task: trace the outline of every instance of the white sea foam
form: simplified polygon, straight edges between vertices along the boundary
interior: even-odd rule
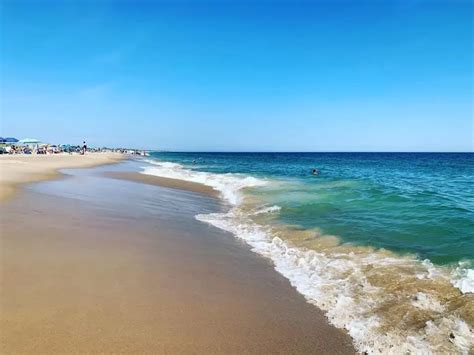
[[[232,233],[237,237],[244,240],[251,246],[253,251],[272,260],[276,270],[286,277],[295,288],[311,303],[324,310],[329,321],[338,328],[346,329],[352,338],[358,350],[372,354],[381,353],[395,354],[406,353],[434,353],[450,341],[456,347],[448,349],[465,355],[474,344],[471,332],[465,322],[451,315],[440,317],[434,322],[427,323],[425,329],[415,334],[405,334],[401,328],[385,332],[379,332],[380,319],[373,311],[386,300],[387,296],[383,290],[370,284],[363,270],[366,265],[405,266],[406,259],[368,254],[362,256],[355,253],[351,253],[337,256],[294,247],[277,237],[272,237],[272,233],[263,226],[252,223],[235,208],[227,213],[217,213],[195,216],[199,220],[205,222]],[[437,312],[443,312],[443,306],[431,296],[419,293],[414,303],[416,307]],[[453,334],[454,339],[448,340],[447,334]]]
[[[251,213],[251,215],[259,215],[264,214],[273,213],[277,212],[281,210],[281,207],[277,205],[272,205],[274,206],[264,207],[262,208],[257,210],[257,211]]]
[[[288,279],[292,285],[311,303],[324,310],[329,321],[335,326],[347,330],[358,350],[372,354],[431,353],[446,352],[468,354],[474,343],[472,331],[463,320],[452,314],[444,314],[444,306],[432,295],[420,292],[413,295],[410,306],[423,312],[434,312],[437,316],[426,322],[425,326],[412,332],[396,326],[388,330],[380,331],[383,321],[375,310],[384,306],[384,302],[394,297],[381,288],[370,283],[366,273],[368,267],[373,269],[390,267],[404,269],[407,265],[417,271],[416,275],[420,280],[445,279],[448,284],[449,274],[427,260],[423,261],[392,256],[382,253],[364,253],[350,252],[330,253],[297,247],[277,236],[272,227],[254,223],[250,217],[256,214],[277,212],[281,207],[277,206],[264,207],[252,212],[243,212],[238,203],[242,200],[241,190],[247,187],[267,185],[266,181],[234,174],[215,174],[188,170],[178,164],[171,163],[151,162],[154,166],[145,168],[143,173],[205,184],[221,192],[223,198],[233,205],[229,212],[197,215],[196,219],[230,232],[247,243],[254,252],[272,260],[276,270]],[[461,265],[453,274],[452,284],[463,292],[473,292],[473,272]]]
[[[444,306],[440,304],[440,303],[436,298],[431,295],[422,292],[418,292],[412,301],[412,304],[416,307],[425,310],[431,310],[440,313],[444,311]]]
[[[216,174],[185,169],[182,165],[168,162],[159,162],[151,160],[146,161],[154,166],[144,167],[143,174],[153,175],[168,178],[183,180],[207,185],[220,192],[223,198],[228,202],[234,205],[239,204],[241,197],[240,190],[250,187],[262,186],[267,184],[266,181],[252,177],[235,174]]]
[[[456,287],[461,290],[462,293],[474,293],[474,269],[467,268],[468,264],[464,262],[460,262],[458,267],[453,271],[452,276],[452,284]]]

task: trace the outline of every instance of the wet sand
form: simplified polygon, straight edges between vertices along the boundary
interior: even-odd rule
[[[217,199],[200,193],[89,174],[94,168],[69,172],[70,178],[28,185],[23,193],[1,204],[0,353],[310,353],[345,354],[354,353],[350,338],[344,333],[330,326],[317,308],[307,303],[273,267],[268,261],[257,256],[231,235],[195,220],[194,214],[215,212],[224,208]]]
[[[215,190],[208,186],[201,184],[182,180],[167,178],[144,174],[136,172],[108,172],[103,175],[113,178],[128,180],[138,182],[170,188],[191,191],[211,196],[217,198],[219,197],[219,192]]]

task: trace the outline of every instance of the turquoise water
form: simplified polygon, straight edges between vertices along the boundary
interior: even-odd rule
[[[251,192],[270,205],[281,206],[277,219],[287,224],[300,226],[305,229],[320,229],[322,234],[338,236],[342,241],[357,245],[383,248],[400,253],[410,253],[438,264],[449,264],[464,260],[472,265],[474,252],[474,154],[402,153],[161,153],[152,153],[152,157],[165,161],[179,163],[193,170],[222,174],[233,173],[248,175],[277,182],[264,187],[254,188]],[[321,173],[317,176],[311,175],[311,168],[318,168]]]
[[[474,348],[474,183],[474,154],[335,153],[153,153],[141,172],[145,174],[202,183],[218,191],[229,208],[222,212],[195,215],[197,220],[229,232],[247,244],[253,252],[271,260],[276,271],[288,279],[292,286],[310,302],[324,311],[330,323],[347,331],[359,351],[372,354],[425,353],[469,354]],[[312,168],[319,169],[320,175],[312,175]]]

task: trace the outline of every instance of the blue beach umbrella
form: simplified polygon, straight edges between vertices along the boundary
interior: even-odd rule
[[[7,143],[17,143],[18,141],[19,140],[13,137],[8,137],[3,140]]]
[[[0,138],[0,143],[5,143],[5,138],[1,137]]]

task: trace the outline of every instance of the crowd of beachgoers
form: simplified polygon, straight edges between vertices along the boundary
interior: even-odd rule
[[[74,153],[81,154],[97,152],[116,152],[124,154],[128,154],[145,156],[149,154],[141,150],[121,148],[95,147],[88,147],[84,140],[81,145],[61,144],[54,144],[41,142],[40,140],[27,138],[21,140],[11,137],[6,138],[0,137],[0,154],[49,154],[68,153],[72,154]]]

